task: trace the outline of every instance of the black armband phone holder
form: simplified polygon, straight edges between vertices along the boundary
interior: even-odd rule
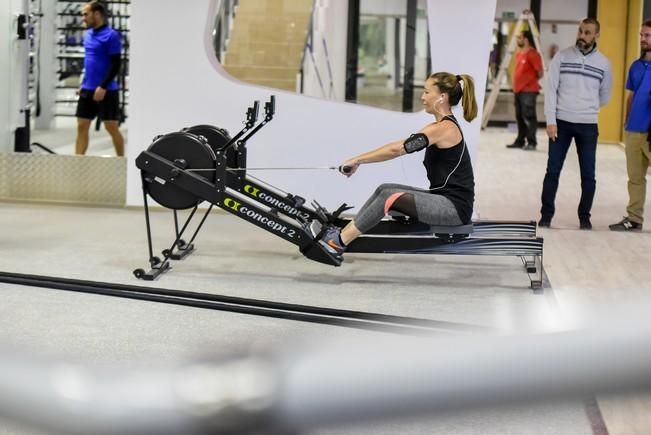
[[[421,150],[425,148],[429,145],[429,139],[425,134],[421,133],[417,133],[411,135],[403,144],[406,153],[413,153]]]

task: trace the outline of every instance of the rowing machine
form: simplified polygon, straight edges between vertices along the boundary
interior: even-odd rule
[[[170,260],[184,257],[194,249],[193,241],[214,205],[298,246],[301,253],[315,261],[336,266],[341,265],[341,258],[332,255],[319,244],[308,228],[308,223],[315,220],[324,225],[334,223],[341,225],[348,222],[338,215],[347,208],[345,204],[334,213],[330,213],[315,202],[312,208],[306,206],[303,198],[283,192],[246,174],[246,141],[274,117],[274,97],[265,106],[266,118],[257,127],[258,102],[248,109],[245,127],[231,139],[225,130],[203,125],[157,137],[149,148],[138,156],[135,163],[141,171],[151,270],[135,269],[134,276],[151,281],[170,268]],[[474,226],[434,228],[405,218],[384,221],[373,231],[360,237],[349,248],[349,252],[423,254],[503,255],[522,257],[528,273],[538,273],[537,279],[530,279],[533,289],[542,286],[542,238],[535,238],[535,223],[510,223],[506,226],[493,222]],[[163,251],[163,259],[153,256],[147,196],[175,212],[175,239],[170,248]],[[202,201],[208,201],[210,206],[187,244],[182,238]],[[176,210],[192,209],[190,215],[179,231]],[[523,237],[512,237],[516,231],[527,234]],[[484,237],[491,233],[502,237]],[[526,260],[524,256],[531,256],[533,261]]]

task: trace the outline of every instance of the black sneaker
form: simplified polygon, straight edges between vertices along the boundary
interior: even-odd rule
[[[522,143],[514,142],[514,143],[507,145],[506,144],[506,148],[511,148],[509,149],[518,148],[523,148],[524,146],[524,144]]]
[[[592,230],[592,225],[590,219],[584,218],[585,219],[580,219],[580,224],[579,228],[582,230]]]
[[[530,143],[521,148],[526,151],[535,151],[536,149],[537,144],[532,144]]]
[[[550,228],[551,223],[551,219],[543,218],[541,218],[538,223],[538,227],[545,228]]]
[[[612,231],[621,231],[642,232],[642,224],[632,221],[628,217],[624,217],[621,221],[615,224],[609,225],[609,229]]]

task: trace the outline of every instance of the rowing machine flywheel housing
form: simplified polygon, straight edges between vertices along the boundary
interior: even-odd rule
[[[227,131],[218,127],[210,125],[196,125],[184,129],[181,131],[204,137],[207,140],[208,144],[214,152],[220,151],[231,139]]]
[[[180,169],[189,170],[195,170],[196,175],[204,178],[213,184],[215,180],[215,165],[216,157],[205,137],[186,132],[176,132],[157,137],[148,149],[148,151],[178,165]],[[143,170],[143,179],[147,181],[145,184],[147,192],[154,200],[164,207],[177,210],[186,209],[196,206],[204,200],[195,195],[172,184],[156,178]]]

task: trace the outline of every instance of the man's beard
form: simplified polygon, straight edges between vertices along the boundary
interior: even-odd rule
[[[594,46],[594,42],[593,42],[589,44],[585,41],[581,39],[577,39],[576,42],[576,47],[580,50],[584,52],[589,51]]]
[[[647,53],[651,51],[651,46],[650,46],[647,44],[641,44],[641,52],[643,56],[647,54]]]

